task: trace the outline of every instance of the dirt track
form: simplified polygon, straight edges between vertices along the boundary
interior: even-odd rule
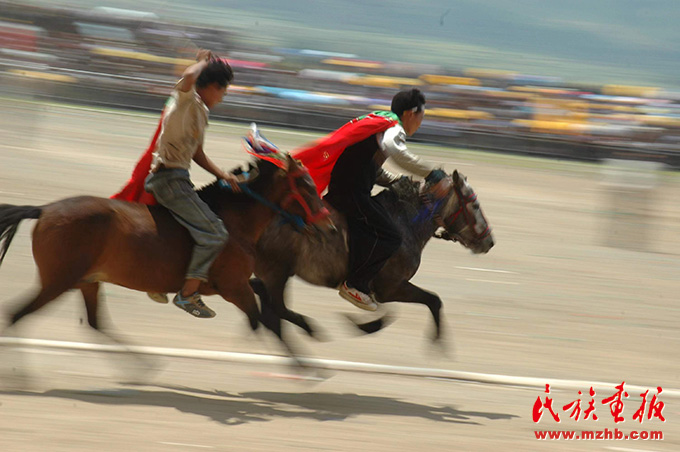
[[[474,188],[494,229],[497,245],[487,256],[472,256],[458,245],[433,240],[426,249],[415,283],[439,294],[445,303],[447,358],[429,345],[432,324],[424,307],[391,305],[398,321],[374,337],[357,337],[339,313],[361,314],[332,292],[294,281],[289,294],[296,310],[314,318],[324,329],[330,341],[316,344],[294,329],[288,331],[305,355],[332,359],[532,377],[633,384],[650,388],[650,398],[658,385],[668,390],[680,388],[678,277],[680,266],[680,176],[662,173],[659,188],[652,193],[648,228],[636,229],[650,233],[641,251],[603,246],[622,225],[612,225],[610,196],[602,184],[600,166],[465,152],[414,145],[414,151],[465,173]],[[633,422],[632,416],[640,404],[640,395],[631,393],[624,412],[625,422],[616,426],[602,401],[616,390],[596,394],[599,422],[571,420],[561,407],[579,397],[575,391],[556,391],[552,395],[564,421],[558,425],[545,416],[539,425],[532,422],[531,409],[540,389],[484,385],[407,377],[339,373],[319,384],[264,377],[259,372],[288,372],[282,368],[179,359],[155,359],[162,366],[151,385],[122,386],[115,361],[101,354],[35,349],[21,355],[13,349],[0,351],[0,451],[191,450],[206,448],[237,451],[358,450],[394,451],[505,450],[617,450],[680,450],[680,398],[664,398],[666,421]],[[147,144],[157,119],[146,115],[103,112],[2,100],[0,127],[0,203],[39,205],[77,194],[109,195],[123,184],[139,154]],[[199,321],[173,307],[155,304],[140,293],[106,285],[107,307],[116,332],[131,343],[156,346],[278,354],[282,352],[266,334],[248,332],[244,314],[214,296],[206,300],[218,313],[216,320]],[[21,324],[18,332],[24,337],[96,343],[100,339],[79,323],[85,313],[78,295],[72,292]],[[36,284],[30,248],[30,225],[28,221],[20,230],[0,271],[4,310],[14,307]],[[663,430],[665,441],[553,441],[547,445],[534,439],[534,429],[599,430],[616,427],[620,430]],[[218,164],[229,168],[247,160],[238,140],[248,127],[240,124],[211,124],[205,150]],[[285,150],[315,137],[300,132],[265,129],[266,136]],[[633,209],[617,216],[631,231],[638,220]],[[199,183],[210,181],[208,174],[196,168],[192,177]],[[29,392],[13,390],[18,382],[28,386]],[[17,377],[27,371],[32,378]]]

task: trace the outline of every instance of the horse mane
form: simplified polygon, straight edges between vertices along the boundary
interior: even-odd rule
[[[254,202],[253,198],[243,192],[237,193],[221,186],[216,178],[214,181],[199,188],[196,191],[199,196],[214,212],[218,212],[223,203],[229,203],[230,205],[249,204]],[[247,172],[257,169],[258,173],[257,177],[250,179],[245,182],[246,186],[252,191],[256,193],[261,193],[270,182],[273,175],[277,169],[276,165],[261,159],[255,159],[255,165],[250,161]],[[229,171],[233,174],[240,175],[245,172],[240,166]]]
[[[385,190],[376,195],[376,200],[380,202],[392,215],[406,214],[408,216],[414,216],[420,207],[420,189],[421,183],[417,182],[410,178],[401,178],[392,184]]]

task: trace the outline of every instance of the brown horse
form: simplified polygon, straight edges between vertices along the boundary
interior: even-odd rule
[[[32,247],[41,285],[39,293],[10,317],[10,325],[42,307],[70,289],[77,288],[83,293],[89,325],[98,331],[98,293],[101,282],[106,282],[145,292],[176,292],[181,290],[193,245],[190,235],[170,214],[165,208],[88,196],[63,199],[40,207],[0,205],[0,245],[4,241],[0,254],[1,263],[21,221],[25,219],[38,219],[33,231]],[[198,194],[221,218],[230,234],[229,240],[209,271],[209,280],[200,286],[200,293],[206,295],[218,294],[238,307],[246,314],[253,329],[259,324],[260,314],[253,291],[248,282],[255,265],[255,245],[270,222],[278,214],[301,217],[306,224],[332,225],[309,173],[290,156],[286,156],[282,169],[267,161],[258,160],[253,170],[257,175],[243,185],[244,193],[232,193],[217,181],[200,189]]]

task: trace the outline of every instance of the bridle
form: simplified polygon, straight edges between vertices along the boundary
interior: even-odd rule
[[[298,167],[293,171],[288,172],[287,175],[289,186],[289,191],[281,203],[281,208],[285,211],[292,203],[296,202],[302,207],[305,212],[303,223],[309,224],[313,225],[327,218],[330,214],[327,208],[322,207],[315,215],[309,205],[300,192],[297,186],[297,180],[301,179],[310,174],[304,167]],[[293,216],[300,217],[300,216],[292,214],[286,211],[287,214]]]
[[[443,228],[444,232],[435,234],[434,237],[455,242],[460,242],[466,245],[467,241],[459,234],[449,231],[453,226],[461,215],[465,223],[472,231],[475,240],[481,241],[491,234],[491,230],[485,218],[486,228],[479,234],[475,228],[475,216],[468,209],[468,205],[477,201],[477,194],[473,191],[467,195],[463,195],[462,191],[458,184],[454,183],[451,189],[444,199],[448,197],[451,191],[455,191],[458,201],[458,209],[447,216],[443,218],[438,211],[434,214],[434,218],[439,227]],[[483,213],[479,213],[483,218]]]
[[[283,223],[289,223],[297,229],[302,230],[306,224],[314,224],[328,217],[330,213],[324,206],[314,215],[309,205],[300,192],[297,187],[296,181],[304,177],[310,173],[304,168],[300,167],[292,171],[286,172],[290,190],[279,206],[270,201],[258,193],[252,190],[245,184],[239,184],[242,193],[246,194],[257,201],[273,210],[278,215],[282,218]],[[296,201],[302,207],[305,212],[305,216],[303,217],[285,210],[288,206]],[[231,190],[231,186],[223,180],[219,180],[219,185],[223,188]]]

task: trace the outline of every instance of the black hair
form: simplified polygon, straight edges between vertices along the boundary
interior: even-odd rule
[[[203,70],[196,81],[196,88],[203,88],[213,83],[217,83],[221,87],[226,87],[231,83],[234,77],[233,71],[229,64],[224,59],[211,59],[208,64]]]
[[[421,110],[426,102],[424,94],[418,88],[412,88],[412,89],[399,92],[393,97],[391,105],[391,111],[401,118],[405,111],[418,107],[419,112]]]

